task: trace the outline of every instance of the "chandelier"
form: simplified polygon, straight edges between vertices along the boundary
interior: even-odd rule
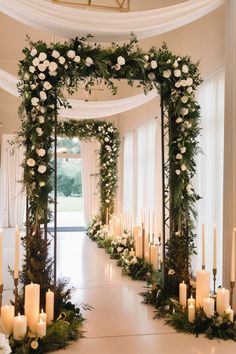
[[[129,11],[130,7],[130,0],[113,0],[111,1],[101,0],[57,0],[52,0],[52,2],[69,6],[86,8],[86,9],[103,10],[108,11],[125,12]],[[109,5],[106,3],[109,2]]]

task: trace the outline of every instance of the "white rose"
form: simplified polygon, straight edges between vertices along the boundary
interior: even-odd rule
[[[187,88],[187,93],[191,94],[193,92],[193,88],[191,86]]]
[[[181,96],[181,102],[185,104],[186,102],[187,104],[188,98],[187,96],[183,96],[182,98]]]
[[[182,66],[182,72],[186,74],[187,73],[189,72],[189,69],[187,65],[185,64],[183,65]]]
[[[178,175],[180,175],[181,171],[178,169],[174,172]]]
[[[59,58],[60,54],[57,50],[53,50],[51,56],[52,54],[52,58],[53,56],[55,59]]]
[[[32,107],[33,106],[38,106],[39,102],[39,98],[35,97],[34,96],[31,100]]]
[[[152,69],[156,69],[158,65],[157,66],[157,61],[156,60],[152,60],[150,64]]]
[[[78,63],[82,60],[81,59],[80,56],[76,55],[74,59],[75,62]]]
[[[40,59],[38,60],[42,62],[47,59],[47,54],[45,52],[41,52],[38,57]]]
[[[28,163],[26,164],[30,167],[34,167],[36,163],[34,159],[30,158],[28,158],[26,163]]]
[[[178,153],[176,156],[176,158],[177,160],[181,160],[183,158],[182,154]]]
[[[49,65],[49,71],[53,71],[52,72],[56,70],[58,67],[57,63],[55,62],[50,62]]]
[[[181,61],[181,58],[179,57],[178,56],[177,61]]]
[[[45,74],[44,73],[40,73],[38,76],[40,80],[44,80],[45,78]]]
[[[173,67],[176,68],[178,67],[178,61],[176,59],[173,64]]]
[[[41,107],[40,110],[41,113],[45,113],[46,112],[46,108],[45,107]]]
[[[35,71],[35,67],[34,66],[30,66],[29,68],[29,72],[34,73]]]
[[[45,165],[40,165],[38,168],[38,172],[42,174],[46,172],[47,168]]]
[[[37,49],[35,48],[33,48],[30,53],[31,56],[35,56],[37,53]]]
[[[66,61],[64,57],[60,56],[58,60],[61,65],[63,65],[65,62]]]
[[[36,132],[38,136],[42,136],[43,132],[42,128],[38,127],[36,128]]]
[[[43,86],[46,90],[50,90],[52,87],[52,85],[47,81],[45,81],[43,85]]]
[[[74,58],[76,54],[74,50],[69,50],[67,53],[67,57],[71,59],[73,59]]]
[[[43,64],[46,66],[44,67],[48,67],[50,62],[48,61],[50,60],[46,60],[44,62],[43,60]]]
[[[46,66],[42,63],[41,62],[38,66],[39,71],[44,72],[46,70]]]
[[[186,147],[181,147],[180,151],[182,154],[186,152]]]
[[[49,75],[52,76],[56,76],[57,74],[57,72],[55,71],[49,71]]]
[[[37,154],[40,158],[41,157],[45,156],[46,152],[46,150],[42,148],[38,149],[36,149]]]
[[[171,76],[171,70],[169,69],[165,70],[163,72],[163,77],[168,78]]]
[[[122,66],[123,65],[125,65],[125,58],[121,56],[120,55],[117,59],[117,63]]]
[[[167,61],[167,64],[170,64],[171,62],[171,60],[169,58]]]
[[[40,187],[44,187],[45,186],[45,182],[43,181],[42,180],[39,184]]]
[[[154,81],[156,78],[154,73],[152,72],[151,71],[148,75],[148,78],[152,81]]]
[[[180,114],[184,116],[187,115],[188,115],[189,112],[187,108],[183,107],[182,109],[181,107]]]
[[[144,55],[144,58],[147,62],[149,59],[149,55]]]
[[[175,69],[177,70],[174,70],[174,76],[178,78],[179,77],[181,76],[181,71],[179,69]]]
[[[191,86],[193,83],[193,79],[192,78],[188,78],[186,81],[186,86]]]
[[[180,88],[181,86],[181,82],[179,81],[178,80],[175,84],[176,89],[177,88]]]
[[[179,124],[183,122],[183,119],[180,117],[179,116],[176,120],[176,123]]]
[[[91,57],[87,57],[85,61],[86,66],[89,67],[93,64],[93,59]]]
[[[184,164],[181,165],[181,170],[184,171],[188,170],[187,169],[186,165]]]
[[[181,80],[181,85],[184,87],[188,86],[187,85],[187,80]]]
[[[119,71],[121,67],[119,64],[116,64],[112,67],[117,71]]]
[[[43,102],[44,101],[47,99],[47,95],[44,91],[40,91],[39,96],[40,94],[40,98]]]
[[[187,191],[189,195],[192,195],[193,193],[192,185],[190,184],[188,184],[186,188]]]
[[[118,247],[117,250],[118,253],[121,253],[123,251],[123,247]]]
[[[34,58],[32,62],[33,66],[38,66],[39,64],[39,60],[36,56],[36,58]]]
[[[45,120],[43,116],[39,116],[38,119],[40,124],[43,124]]]

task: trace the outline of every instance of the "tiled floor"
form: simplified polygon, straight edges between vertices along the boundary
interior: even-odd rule
[[[153,320],[153,307],[141,304],[141,298],[138,294],[146,283],[132,280],[128,277],[121,274],[121,269],[116,266],[116,262],[110,259],[104,250],[100,249],[83,234],[79,233],[59,233],[58,238],[58,275],[71,278],[71,285],[75,287],[74,301],[79,304],[86,303],[93,306],[95,310],[85,313],[87,320],[84,328],[86,332],[86,338],[72,344],[68,348],[56,353],[81,354],[195,354],[236,354],[236,343],[229,341],[225,342],[208,340],[203,337],[196,338],[189,335],[178,334],[170,327],[164,324],[164,320]],[[4,243],[5,249],[5,261],[12,262],[13,252],[13,238],[8,229]],[[10,292],[6,292],[5,299],[9,296]],[[12,282],[8,281],[9,287]]]

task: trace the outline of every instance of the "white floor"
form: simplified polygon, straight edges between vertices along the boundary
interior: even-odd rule
[[[196,338],[191,335],[178,334],[170,327],[164,324],[164,320],[153,320],[153,307],[141,303],[141,298],[138,294],[143,288],[145,282],[133,281],[128,277],[121,274],[121,269],[116,266],[116,261],[110,259],[104,250],[97,248],[96,244],[89,240],[85,234],[73,232],[75,233],[58,233],[58,275],[71,278],[71,285],[76,288],[73,300],[78,304],[85,303],[92,305],[95,310],[85,313],[87,320],[84,327],[86,338],[72,344],[68,348],[56,353],[81,354],[175,354],[236,354],[236,342],[211,341],[202,337]],[[5,262],[12,262],[13,252],[13,241],[12,232],[7,231],[4,243]],[[12,292],[8,289],[4,296],[6,302]],[[11,288],[11,280],[7,279],[8,288]],[[5,279],[10,278],[5,273]]]

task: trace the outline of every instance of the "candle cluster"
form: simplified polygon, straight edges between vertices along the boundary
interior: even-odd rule
[[[25,286],[25,300],[24,304],[25,312],[24,316],[19,313],[15,317],[15,310],[14,306],[5,305],[1,307],[1,320],[3,328],[5,334],[10,335],[13,333],[13,337],[15,340],[19,340],[23,339],[27,332],[27,328],[40,339],[46,335],[46,325],[51,322],[54,318],[54,293],[48,290],[46,294],[46,314],[42,309],[40,314],[40,285],[32,283]]]

